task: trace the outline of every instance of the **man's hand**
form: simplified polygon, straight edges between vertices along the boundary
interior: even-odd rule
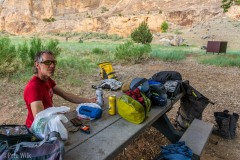
[[[87,100],[89,101],[87,102],[92,103],[96,103],[97,99],[98,98],[91,98]]]

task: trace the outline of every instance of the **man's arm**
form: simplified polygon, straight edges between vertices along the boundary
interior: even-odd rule
[[[53,92],[61,97],[66,100],[70,102],[78,104],[83,103],[94,103],[96,102],[96,98],[90,98],[92,99],[87,98],[83,98],[66,92],[60,88],[56,86],[53,88]]]
[[[36,114],[45,109],[44,108],[42,101],[35,101],[30,104],[33,116],[35,119]]]

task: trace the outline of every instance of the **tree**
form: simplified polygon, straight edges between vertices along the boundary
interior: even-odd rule
[[[222,5],[221,6],[224,10],[224,12],[228,12],[228,9],[233,5],[240,5],[240,0],[222,0]]]
[[[147,44],[151,43],[153,38],[152,33],[151,33],[147,23],[148,22],[144,21],[137,27],[139,28],[137,28],[131,33],[131,37],[134,42],[138,43]]]
[[[221,6],[224,10],[224,12],[227,12],[229,8],[230,8],[233,3],[233,0],[222,0],[222,5]]]
[[[165,20],[161,25],[161,28],[162,32],[167,32],[168,28],[168,24]]]

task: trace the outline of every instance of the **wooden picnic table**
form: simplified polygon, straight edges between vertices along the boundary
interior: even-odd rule
[[[91,133],[87,134],[80,131],[73,133],[69,133],[69,137],[65,144],[65,154],[64,159],[77,160],[98,160],[107,159],[111,160],[124,150],[123,149],[129,144],[132,143],[134,139],[142,133],[143,133],[145,129],[153,125],[156,128],[168,138],[172,142],[177,142],[183,134],[177,132],[171,124],[166,114],[173,106],[183,95],[183,93],[181,93],[172,100],[168,99],[167,105],[163,107],[156,106],[152,106],[147,119],[143,123],[139,124],[134,124],[129,122],[122,118],[117,114],[113,116],[108,114],[107,105],[108,107],[108,101],[105,100],[102,116],[100,119],[95,120],[91,121],[90,127]],[[66,114],[66,116],[69,120],[77,117],[77,111],[73,111]],[[69,121],[66,126],[68,129],[73,126]],[[119,96],[122,93],[118,93]]]

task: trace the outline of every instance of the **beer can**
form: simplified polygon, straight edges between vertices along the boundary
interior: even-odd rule
[[[108,113],[111,115],[115,115],[116,113],[116,96],[114,95],[112,95],[108,97],[109,104],[109,108]]]

